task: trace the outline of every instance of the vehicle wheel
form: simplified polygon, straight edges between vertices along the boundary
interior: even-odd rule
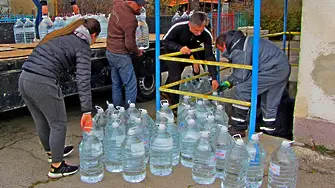
[[[155,75],[152,75],[150,76],[141,77],[137,78],[138,91],[137,98],[138,103],[139,102],[144,102],[152,100],[155,98]]]

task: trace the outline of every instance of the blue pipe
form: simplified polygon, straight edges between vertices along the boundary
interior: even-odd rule
[[[160,66],[160,58],[159,60],[160,52],[160,0],[155,0],[155,35],[156,39],[155,46],[155,72],[156,78],[155,76],[156,82],[156,111],[160,109],[160,91],[159,89],[161,84],[160,83],[161,79]]]
[[[256,118],[257,106],[257,98],[258,92],[257,94],[258,86],[258,73],[259,55],[259,51],[260,31],[260,24],[261,4],[261,0],[255,0],[254,3],[254,33],[253,40],[252,61],[252,81],[251,102],[251,108],[249,130],[249,139],[251,139],[251,135],[255,133]]]
[[[283,39],[283,50],[285,53],[286,43],[286,36],[287,26],[287,22],[288,6],[288,0],[284,0],[284,21],[283,32],[284,30]]]
[[[221,25],[221,2],[222,1],[218,0],[218,10],[217,15],[218,13],[217,20],[217,31],[216,36],[218,37],[220,35]],[[219,62],[220,60],[220,53],[219,49],[216,49],[216,61]],[[217,72],[218,72],[217,76],[217,80],[220,84],[220,67],[217,67]]]

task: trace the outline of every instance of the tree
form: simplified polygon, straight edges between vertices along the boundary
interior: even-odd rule
[[[193,10],[198,11],[200,7],[199,0],[189,0],[190,6],[190,10],[192,11]]]

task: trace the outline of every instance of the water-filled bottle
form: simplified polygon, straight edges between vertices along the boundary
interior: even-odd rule
[[[95,106],[95,107],[97,110],[97,114],[94,116],[93,121],[93,126],[94,132],[100,141],[103,141],[104,137],[104,130],[107,123],[107,120],[105,116],[103,108],[102,108],[99,106]]]
[[[26,21],[23,28],[24,28],[25,42],[26,43],[33,43],[33,42],[35,38],[35,27],[33,22],[31,22],[29,18],[26,18]]]
[[[138,26],[136,30],[136,43],[138,48],[141,49],[148,49],[149,47],[149,28],[146,22],[146,11],[144,7],[143,8],[142,6],[140,15],[136,16],[136,17],[138,21]]]
[[[174,119],[174,115],[172,111],[169,107],[169,102],[166,100],[161,100],[161,109],[157,111],[156,116],[156,122],[160,122],[160,120],[159,120],[161,116],[163,116],[169,119]]]
[[[226,158],[226,156],[229,150],[233,147],[234,141],[231,136],[228,132],[228,128],[226,126],[220,125],[219,124],[220,130],[220,131],[215,141],[215,151],[217,163],[216,164],[216,177],[221,178],[221,180],[224,176],[224,166]]]
[[[108,22],[105,16],[105,14],[101,14],[98,16],[98,20],[99,22],[101,27],[101,31],[99,35],[99,38],[107,38],[107,34]]]
[[[20,19],[17,19],[16,23],[14,25],[14,29],[13,27],[14,33],[15,43],[25,43],[24,30],[24,25]]]
[[[61,28],[65,27],[65,22],[62,17],[56,17],[54,23],[54,29],[56,30],[63,29]]]
[[[157,126],[156,125],[152,118],[150,117],[147,110],[145,109],[139,109],[141,113],[142,124],[145,126],[146,126],[150,133],[150,138],[155,134],[157,130]]]
[[[174,166],[179,164],[180,154],[180,134],[178,126],[175,124],[173,119],[169,119],[167,125],[167,129],[166,129],[168,133],[169,133],[173,140],[173,144],[172,159],[172,165],[174,165]]]

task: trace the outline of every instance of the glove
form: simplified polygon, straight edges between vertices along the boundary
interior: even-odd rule
[[[219,88],[220,91],[222,91],[231,87],[231,86],[230,82],[226,81],[222,82],[221,81]]]
[[[86,132],[90,132],[93,127],[92,118],[91,112],[87,112],[89,113],[83,113],[81,120],[81,129]]]

